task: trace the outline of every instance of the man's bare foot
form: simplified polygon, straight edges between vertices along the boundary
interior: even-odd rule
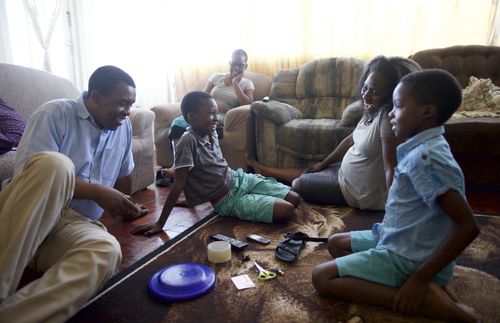
[[[174,178],[175,176],[175,171],[173,167],[169,167],[171,168],[164,168],[161,170],[162,174],[163,177],[168,178]]]
[[[262,174],[262,167],[260,163],[253,158],[253,156],[251,156],[247,153],[245,153],[245,160],[248,166],[252,167],[254,170],[256,174]]]

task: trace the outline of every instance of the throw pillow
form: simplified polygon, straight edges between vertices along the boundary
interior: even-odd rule
[[[494,111],[500,108],[497,108],[494,100],[495,92],[498,92],[497,87],[495,87],[490,79],[479,79],[475,77],[471,76],[469,80],[469,85],[462,91],[463,97],[462,104],[458,111]]]
[[[341,121],[341,125],[347,127],[353,127],[357,125],[363,114],[364,110],[362,106],[361,100],[352,103],[347,106],[344,110],[342,114]]]
[[[0,154],[3,154],[9,151],[14,147],[16,147],[20,140],[24,131],[26,123],[23,119],[14,109],[10,107],[0,98]]]

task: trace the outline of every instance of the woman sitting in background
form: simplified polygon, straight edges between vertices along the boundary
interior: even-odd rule
[[[417,63],[411,60],[399,57],[379,56],[370,61],[362,75],[358,86],[360,95],[364,108],[364,113],[352,134],[348,136],[322,161],[313,165],[306,170],[297,168],[273,168],[262,165],[252,158],[247,157],[248,165],[254,168],[255,172],[267,176],[274,177],[292,186],[292,190],[298,193],[306,202],[322,204],[331,204],[339,206],[348,206],[362,209],[383,210],[386,202],[388,189],[391,185],[394,169],[396,165],[396,146],[402,141],[395,137],[387,114],[392,108],[392,93],[401,78],[405,75],[421,69]]]
[[[252,81],[244,77],[244,72],[248,65],[248,55],[243,49],[237,49],[232,54],[229,64],[229,73],[215,73],[209,79],[203,91],[212,95],[216,101],[218,106],[218,117],[219,123],[218,130],[222,130],[225,113],[231,109],[239,106],[252,103],[254,99],[254,92],[255,88]],[[169,139],[173,148],[177,141],[185,131],[188,125],[182,114],[172,121],[171,127],[169,133]],[[163,168],[157,175],[157,186],[165,186],[170,183],[170,179],[174,177],[174,168]],[[219,138],[223,134],[218,131]]]

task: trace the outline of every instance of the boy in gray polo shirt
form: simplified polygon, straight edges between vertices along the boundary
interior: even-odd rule
[[[269,223],[287,221],[293,216],[300,201],[300,196],[289,187],[278,182],[274,179],[244,172],[240,169],[234,171],[228,165],[222,154],[215,129],[217,124],[217,104],[211,95],[205,92],[194,91],[187,94],[181,102],[181,112],[190,125],[188,129],[176,144],[174,157],[175,179],[174,185],[166,201],[158,221],[139,226],[131,230],[133,234],[143,234],[148,236],[161,232],[166,221],[181,192],[184,191],[188,205],[193,206],[210,201],[217,213],[227,216],[232,216],[246,220]]]

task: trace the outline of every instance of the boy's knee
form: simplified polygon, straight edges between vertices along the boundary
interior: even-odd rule
[[[325,267],[325,264],[320,264],[313,269],[312,276],[312,282],[314,287],[319,293],[323,295],[327,294],[327,283],[330,278],[327,273],[327,270],[323,267]]]
[[[290,220],[295,214],[295,206],[291,203],[285,200],[280,200],[275,202],[274,210],[273,215],[273,222],[285,222]]]
[[[292,204],[295,208],[299,206],[300,202],[300,195],[296,192],[292,190],[288,192],[284,199]]]

